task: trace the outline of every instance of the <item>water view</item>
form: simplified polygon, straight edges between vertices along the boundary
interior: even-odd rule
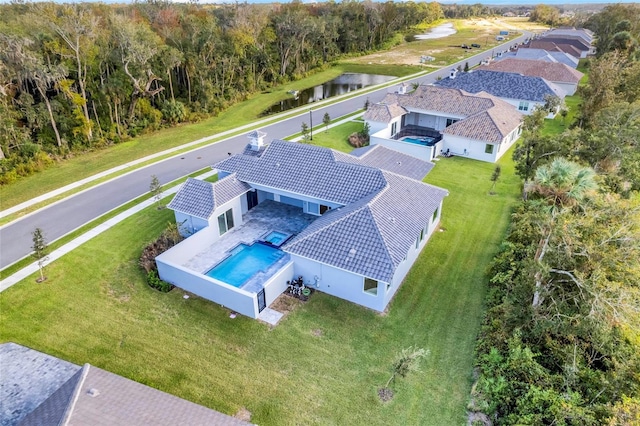
[[[442,38],[454,34],[458,31],[454,27],[452,23],[446,23],[441,25],[431,28],[429,32],[425,34],[416,35],[415,38],[418,40],[422,40]]]
[[[387,82],[396,78],[394,76],[354,73],[345,73],[332,80],[317,86],[298,91],[294,91],[290,92],[290,97],[274,104],[264,111],[261,116],[273,114],[288,110],[332,97],[344,94],[362,88]]]

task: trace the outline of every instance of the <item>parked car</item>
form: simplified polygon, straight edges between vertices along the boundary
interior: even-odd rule
[[[475,48],[479,48],[481,47],[480,44],[474,43],[470,45],[472,46],[470,47]]]

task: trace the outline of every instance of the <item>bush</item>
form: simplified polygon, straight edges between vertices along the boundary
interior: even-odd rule
[[[161,292],[166,293],[172,290],[175,286],[160,279],[156,270],[152,270],[147,273],[147,281],[148,285],[157,290]]]

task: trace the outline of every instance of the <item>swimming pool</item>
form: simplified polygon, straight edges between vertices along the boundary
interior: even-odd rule
[[[272,231],[263,238],[262,240],[274,246],[279,247],[292,235],[290,234],[289,234],[277,231]]]
[[[429,137],[403,137],[401,140],[405,142],[421,145],[426,146],[431,146],[435,145],[435,138]]]
[[[283,257],[285,253],[278,249],[268,245],[256,242],[252,245],[240,244],[230,251],[230,255],[204,274],[208,276],[236,287],[240,287],[258,272],[265,271]]]

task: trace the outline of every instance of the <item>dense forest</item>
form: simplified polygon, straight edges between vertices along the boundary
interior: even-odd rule
[[[517,172],[523,180],[523,199],[513,212],[510,230],[490,269],[490,290],[487,299],[488,309],[477,347],[478,379],[473,388],[470,408],[476,421],[483,424],[640,425],[640,66],[637,41],[640,34],[640,5],[611,5],[587,21],[586,25],[597,33],[598,56],[589,62],[589,81],[580,90],[582,101],[579,116],[571,127],[557,136],[542,133],[544,111],[526,118],[523,138],[514,152]]]
[[[299,78],[310,71],[342,56],[376,50],[417,24],[432,22],[444,16],[439,3],[389,2],[385,3],[348,1],[307,4],[300,2],[264,5],[240,3],[221,5],[177,4],[161,0],[128,5],[31,3],[0,4],[0,184],[5,184],[70,154],[115,143],[143,132],[212,115],[256,92],[285,81]]]

